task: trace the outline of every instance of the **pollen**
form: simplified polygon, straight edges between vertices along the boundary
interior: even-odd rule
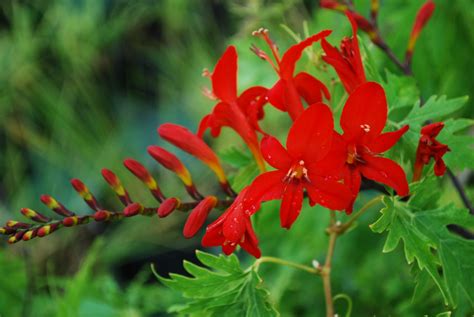
[[[297,180],[299,181],[303,179],[309,182],[308,171],[303,160],[300,160],[300,161],[292,166],[288,171],[284,179],[284,181],[289,182],[293,180]]]

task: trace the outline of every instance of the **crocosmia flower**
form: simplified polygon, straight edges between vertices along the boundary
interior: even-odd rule
[[[299,118],[295,121],[289,132],[285,149],[277,139],[271,136],[265,136],[261,143],[262,152],[266,161],[277,170],[264,173],[257,177],[250,186],[246,197],[253,201],[263,201],[281,199],[280,216],[281,226],[289,229],[299,215],[302,206],[304,189],[309,197],[310,205],[318,204],[333,210],[342,210],[346,208],[352,199],[352,194],[346,186],[338,182],[328,174],[331,170],[335,170],[344,164],[344,155],[331,150],[333,134],[333,119],[331,111],[326,105],[320,103],[311,106],[303,112]]]
[[[256,130],[261,130],[258,126],[258,120],[264,117],[262,108],[266,100],[267,89],[259,86],[250,88],[239,97],[237,95],[237,53],[234,46],[229,46],[216,65],[212,74],[209,74],[212,82],[212,97],[217,98],[219,101],[211,113],[202,119],[198,131],[198,135],[202,137],[205,131],[210,127],[212,136],[217,137],[220,133],[222,127],[227,126],[236,131],[248,146],[262,171],[264,168],[264,162],[260,152]]]
[[[440,122],[432,123],[427,125],[421,129],[421,135],[417,149],[416,158],[414,169],[413,182],[418,180],[422,177],[423,166],[429,164],[432,157],[435,161],[434,170],[436,176],[443,176],[446,170],[446,166],[442,158],[450,150],[448,146],[437,141],[436,138],[444,127],[444,123]]]
[[[348,14],[348,17],[352,26],[353,34],[351,38],[344,38],[340,45],[340,50],[332,46],[324,39],[322,39],[321,44],[324,51],[323,60],[334,68],[338,75],[346,91],[350,94],[360,85],[366,82],[366,78],[363,65],[361,58],[359,46],[357,38],[357,26],[356,22],[352,16]]]
[[[252,49],[259,57],[269,62],[278,74],[280,79],[277,82],[268,92],[268,101],[279,110],[287,112],[293,120],[297,119],[304,109],[301,99],[302,98],[309,104],[321,102],[323,95],[327,99],[331,98],[329,92],[324,84],[309,74],[304,72],[299,73],[295,76],[294,74],[297,61],[301,58],[302,53],[307,47],[329,35],[332,31],[326,30],[311,36],[289,48],[281,58],[276,45],[270,38],[268,34],[268,30],[262,28],[252,34],[256,36],[261,36],[270,47],[275,62],[263,51],[254,46]]]
[[[384,184],[392,188],[401,196],[406,196],[409,192],[406,176],[402,168],[395,162],[389,159],[381,157],[382,153],[393,147],[400,138],[408,129],[407,125],[396,131],[384,133],[382,132],[386,124],[388,111],[385,93],[383,89],[378,83],[368,82],[358,87],[349,97],[344,107],[340,120],[340,124],[344,134],[336,141],[344,144],[346,160],[343,173],[344,181],[352,190],[355,196],[359,192],[361,181],[361,176]],[[349,207],[348,213],[352,212],[352,206]]]
[[[205,247],[222,246],[223,252],[228,255],[232,253],[236,248],[239,245],[246,251],[258,259],[262,254],[258,246],[258,240],[253,229],[250,217],[255,211],[255,205],[250,203],[247,197],[247,192],[248,188],[244,188],[239,195],[229,208],[215,221],[207,227],[206,232],[202,240],[202,245]]]

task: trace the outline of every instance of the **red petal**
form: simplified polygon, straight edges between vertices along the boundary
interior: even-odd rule
[[[255,213],[259,207],[260,202],[278,199],[282,197],[284,186],[283,180],[286,174],[285,172],[277,171],[270,171],[272,172],[267,172],[260,175],[255,179],[249,187],[248,192],[246,198],[251,204],[255,204],[255,210],[250,213],[251,214]]]
[[[280,65],[280,77],[286,79],[290,79],[293,75],[296,63],[300,58],[304,49],[309,46],[325,37],[333,32],[329,30],[325,30],[311,36],[297,44],[289,48],[282,58]]]
[[[258,240],[255,234],[251,224],[250,219],[246,219],[247,225],[247,230],[245,234],[244,238],[240,245],[243,249],[252,255],[257,258],[261,258],[261,252],[259,248],[258,247]]]
[[[380,135],[371,143],[368,146],[371,151],[375,153],[382,153],[388,150],[393,147],[404,134],[408,131],[409,127],[410,126],[406,125],[401,128],[401,129],[391,132],[384,133]]]
[[[341,135],[334,131],[332,141],[331,148],[328,154],[320,161],[313,163],[307,164],[308,174],[310,179],[317,176],[321,176],[328,177],[334,180],[338,180],[342,178],[343,173],[346,162],[347,154],[347,146]]]
[[[432,123],[425,126],[421,129],[421,134],[424,135],[431,137],[429,138],[434,138],[438,136],[438,135],[444,127],[444,123],[442,122],[435,122],[437,123]]]
[[[363,175],[368,178],[375,181],[383,183],[392,188],[396,191],[399,196],[405,196],[409,194],[409,189],[405,173],[401,167],[398,164],[391,160],[386,158],[370,156],[362,156],[365,163],[360,165],[360,170]]]
[[[434,167],[434,171],[436,176],[443,176],[446,171],[446,166],[442,158],[438,158],[440,159],[436,159]]]
[[[302,159],[308,163],[318,161],[325,157],[330,150],[333,133],[333,119],[331,111],[327,106],[321,103],[312,105],[306,109],[294,123],[289,132],[287,140],[287,149],[289,154],[295,159]]]
[[[349,97],[342,112],[340,123],[344,133],[345,140],[362,139],[368,143],[375,138],[380,135],[385,126],[387,119],[387,105],[385,93],[382,86],[374,82],[368,82],[359,86]]]
[[[229,46],[217,63],[211,77],[212,81],[213,92],[220,100],[231,103],[236,100],[237,96],[237,54],[236,50],[234,46]]]
[[[285,85],[283,80],[278,80],[275,84],[268,92],[268,99],[271,105],[282,111],[286,111],[287,107],[285,101]]]
[[[291,157],[289,156],[287,152],[278,140],[274,137],[268,135],[263,138],[261,142],[261,148],[262,154],[265,160],[273,167],[277,169],[288,169],[291,167],[292,161]]]
[[[348,186],[332,180],[326,180],[320,177],[315,179],[311,179],[312,183],[307,185],[306,188],[312,204],[316,203],[321,205],[329,209],[334,210],[341,210],[346,209],[351,202],[353,197],[353,193],[349,190]]]
[[[289,229],[297,218],[300,212],[302,207],[303,195],[303,186],[300,184],[295,184],[291,183],[286,185],[283,195],[280,210],[280,216],[281,226],[284,228]]]
[[[210,230],[209,231],[209,226],[204,236],[203,237],[201,242],[202,246],[207,247],[219,246],[223,244],[225,242],[225,238],[222,234],[222,228],[220,227],[215,227],[214,229]]]
[[[306,102],[307,104],[311,104],[321,102],[323,98],[323,94],[326,99],[330,100],[330,94],[326,86],[320,81],[306,72],[301,72],[295,76],[294,81],[298,92],[301,96]]]
[[[347,208],[346,211],[347,214],[351,214],[353,209],[353,205],[356,199],[360,189],[361,181],[361,176],[359,170],[356,168],[352,168],[348,167],[345,169],[344,176],[344,184],[347,185],[352,192],[353,196],[353,198],[351,202]]]

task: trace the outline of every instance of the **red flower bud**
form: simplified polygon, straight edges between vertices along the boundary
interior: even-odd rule
[[[420,9],[417,14],[413,28],[410,36],[406,54],[408,59],[411,58],[416,42],[421,31],[431,17],[435,8],[435,4],[432,0],[428,0]]]
[[[94,210],[99,210],[101,209],[97,202],[95,198],[84,183],[81,180],[77,179],[73,179],[72,178],[71,183],[73,187],[79,194],[89,206],[91,208]]]
[[[40,198],[41,202],[47,206],[47,207],[55,212],[60,215],[65,217],[74,216],[74,213],[70,211],[62,205],[62,204],[52,197],[48,195],[42,195]]]
[[[125,217],[131,217],[136,215],[142,212],[144,208],[143,207],[141,204],[137,203],[133,203],[129,205],[124,209],[123,213]]]
[[[102,169],[102,175],[106,181],[111,187],[124,205],[127,205],[131,203],[128,192],[126,191],[121,182],[119,178],[111,171],[107,169]]]
[[[51,221],[51,219],[31,209],[27,208],[22,208],[21,211],[22,214],[26,217],[34,221],[44,223]]]
[[[196,235],[199,230],[204,224],[210,211],[216,206],[218,199],[214,196],[209,196],[200,201],[199,203],[191,212],[186,222],[183,230],[183,234],[185,238],[191,238]]]
[[[149,189],[156,199],[161,202],[165,199],[157,183],[148,171],[142,164],[135,160],[131,159],[126,159],[124,162],[125,167],[144,183]]]
[[[172,144],[197,158],[207,165],[217,176],[221,183],[228,183],[223,169],[218,158],[211,148],[200,138],[184,127],[175,124],[165,123],[158,128],[158,132],[161,137]]]
[[[159,207],[157,211],[158,217],[163,218],[167,216],[173,212],[173,211],[179,207],[180,203],[179,199],[173,197],[166,199]]]

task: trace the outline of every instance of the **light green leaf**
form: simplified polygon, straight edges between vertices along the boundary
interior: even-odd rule
[[[252,158],[246,151],[242,151],[242,150],[234,146],[229,148],[228,148],[219,153],[219,157],[225,162],[237,168],[240,168],[248,165],[252,162]]]
[[[466,209],[460,209],[450,205],[432,209],[419,208],[417,203],[408,203],[399,201],[394,198],[384,197],[385,208],[381,210],[382,215],[370,228],[375,232],[381,233],[385,231],[389,232],[382,252],[392,252],[402,240],[406,258],[408,264],[415,263],[420,270],[426,271],[440,290],[446,303],[455,308],[461,305],[470,309],[474,309],[474,241],[464,239],[450,232],[446,226],[453,224],[468,226],[474,225],[474,219]],[[423,197],[417,200],[422,201]]]
[[[165,285],[182,293],[185,298],[189,299],[185,304],[171,307],[169,311],[190,316],[246,316],[250,317],[257,316],[279,316],[269,299],[269,292],[262,287],[262,281],[255,270],[242,270],[236,255],[226,256],[222,255],[216,256],[197,250],[197,257],[208,269],[189,262],[184,262],[185,270],[194,277],[187,277],[176,274],[171,274],[169,279],[161,277],[155,273],[156,277]]]
[[[386,89],[385,90],[389,107],[389,114],[398,109],[408,107],[412,107],[418,101],[420,97],[420,93],[415,80],[413,77],[405,76],[398,76],[393,74],[387,70],[386,73],[386,79],[382,86]]]
[[[431,96],[425,103],[421,108],[419,102],[416,103],[410,112],[404,120],[399,125],[409,124],[412,126],[420,126],[429,120],[434,121],[441,121],[462,108],[468,100],[467,96],[451,99],[447,99],[446,96],[436,97],[438,96]]]
[[[445,126],[437,139],[442,143],[446,144],[450,147],[451,151],[446,154],[443,158],[448,166],[452,168],[457,168],[461,169],[468,168],[474,169],[474,137],[466,134],[462,134],[462,131],[474,125],[474,120],[468,119],[450,119],[445,122]]]
[[[259,174],[259,170],[257,165],[254,160],[249,163],[249,164],[244,167],[241,168],[236,174],[231,177],[230,178],[230,182],[232,186],[232,188],[238,192],[239,192],[245,187],[251,183]]]

